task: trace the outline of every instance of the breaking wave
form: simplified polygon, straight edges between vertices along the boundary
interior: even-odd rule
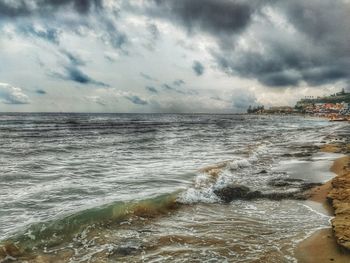
[[[166,195],[162,195],[157,197],[139,201],[131,202],[117,202],[100,207],[93,208],[76,213],[57,220],[32,225],[25,231],[3,242],[0,247],[0,260],[1,258],[1,253],[12,254],[23,254],[39,248],[45,250],[65,244],[67,244],[76,238],[87,229],[93,228],[95,229],[99,228],[118,227],[119,225],[136,223],[141,220],[143,221],[152,219],[167,214],[171,211],[177,209],[180,205],[176,200],[177,193]]]

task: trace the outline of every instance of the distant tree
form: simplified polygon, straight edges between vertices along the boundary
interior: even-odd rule
[[[261,106],[255,106],[253,107],[250,105],[247,110],[248,115],[249,114],[258,113],[264,111],[264,107],[263,105]]]

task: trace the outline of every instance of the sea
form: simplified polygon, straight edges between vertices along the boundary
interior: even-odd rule
[[[318,150],[323,145],[348,135],[347,124],[330,122],[326,119],[298,116],[288,116],[189,114],[101,114],[59,113],[0,113],[0,244],[15,252],[4,259],[20,262],[296,262],[294,250],[298,243],[318,229],[329,227],[330,217],[310,201],[292,197],[304,184],[325,182],[335,176],[330,171],[332,161],[342,155],[322,153]],[[217,194],[217,190],[233,185],[245,187],[266,195],[292,193],[285,198],[235,198],[225,202]]]

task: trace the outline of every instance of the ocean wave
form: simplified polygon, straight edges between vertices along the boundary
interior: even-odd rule
[[[86,235],[87,229],[105,228],[127,224],[137,223],[139,221],[150,220],[169,213],[171,211],[176,209],[181,205],[176,201],[177,193],[172,193],[139,201],[127,202],[117,202],[103,206],[89,209],[53,221],[34,224],[22,232],[0,243],[0,260],[3,257],[17,255],[17,256],[32,252],[37,249],[41,249],[45,250],[63,245],[68,244],[81,235]]]
[[[38,223],[31,226],[24,231],[0,243],[0,260],[2,251],[15,250],[15,254],[22,254],[29,253],[36,249],[41,249],[45,250],[54,247],[66,246],[80,236],[99,228],[104,229],[111,227],[119,227],[123,225],[135,224],[160,217],[174,211],[183,205],[199,203],[219,203],[224,201],[217,195],[217,191],[240,181],[242,176],[257,174],[255,173],[261,162],[265,166],[264,159],[266,154],[271,149],[269,143],[260,143],[249,148],[249,154],[245,158],[241,157],[226,161],[217,164],[200,170],[195,176],[193,184],[183,191],[179,191],[164,195],[139,201],[121,202],[116,202],[102,206],[89,209],[55,220],[48,222]],[[294,193],[282,194],[271,192],[264,193],[259,192],[256,196],[264,198],[281,198],[285,196],[292,197]],[[247,183],[254,178],[245,179]],[[277,182],[277,187],[281,186],[281,182]],[[95,230],[94,234],[99,235]],[[261,173],[260,177],[264,177]],[[293,186],[297,183],[293,182]]]
[[[250,159],[239,158],[234,160],[223,162],[216,165],[205,168],[200,171],[195,178],[193,185],[181,193],[177,199],[181,203],[185,204],[204,203],[213,203],[220,202],[220,198],[215,194],[215,190],[222,188],[234,182],[236,178],[234,171],[250,167],[252,164]]]

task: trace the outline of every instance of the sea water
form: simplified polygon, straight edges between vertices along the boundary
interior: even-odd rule
[[[44,262],[248,262],[293,262],[295,245],[315,230],[329,225],[329,217],[314,210],[307,202],[289,199],[276,201],[263,199],[245,200],[234,200],[229,203],[223,203],[214,191],[232,184],[246,186],[253,190],[263,192],[292,191],[294,186],[278,187],[269,182],[286,178],[295,178],[304,182],[322,182],[334,176],[328,171],[332,162],[337,156],[320,154],[318,148],[340,133],[346,133],[345,124],[329,122],[323,119],[294,116],[278,116],[163,114],[68,114],[63,113],[11,114],[1,113],[0,118],[0,239],[4,245],[13,242],[20,250],[26,260],[36,262],[39,258]],[[202,169],[216,164],[219,168],[215,179]]]

